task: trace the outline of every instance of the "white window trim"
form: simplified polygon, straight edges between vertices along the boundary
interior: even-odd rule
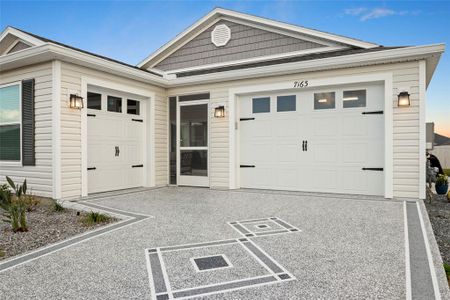
[[[354,75],[323,78],[318,78],[308,79],[309,83],[308,89],[322,88],[323,89],[328,86],[348,84],[379,82],[384,82],[384,123],[385,127],[384,136],[385,144],[384,167],[384,198],[393,198],[393,103],[393,75],[391,71],[384,73],[378,73],[363,75]],[[238,124],[239,116],[239,112],[237,103],[240,95],[254,93],[274,92],[279,91],[292,90],[294,80],[287,80],[270,84],[246,86],[229,89],[229,146],[229,189],[240,189],[239,179],[239,128]]]
[[[13,122],[3,123],[0,125],[11,125],[20,124],[20,128],[19,130],[20,134],[19,149],[20,154],[19,155],[19,160],[0,160],[0,164],[7,166],[22,166],[22,83],[21,81],[17,81],[11,83],[0,85],[0,89],[3,88],[10,86],[18,85],[19,87],[19,122]]]

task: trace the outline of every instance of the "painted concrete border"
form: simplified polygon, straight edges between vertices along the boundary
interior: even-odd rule
[[[97,205],[85,202],[83,202],[82,205],[93,208],[91,210],[97,211],[99,210],[109,212],[117,216],[121,216],[124,218],[117,223],[110,224],[106,226],[90,231],[75,236],[49,245],[45,246],[24,254],[13,257],[0,263],[0,273],[23,264],[30,262],[39,258],[53,253],[94,238],[120,229],[153,217],[149,215],[140,215],[111,208]]]

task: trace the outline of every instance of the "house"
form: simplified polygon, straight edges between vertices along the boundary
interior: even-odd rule
[[[0,36],[0,178],[8,175],[17,180],[27,179],[33,193],[58,199],[70,199],[94,193],[142,186],[147,187],[174,185],[200,186],[218,189],[248,188],[375,195],[391,198],[425,198],[425,161],[426,133],[425,112],[426,90],[444,48],[443,44],[400,47],[389,47],[228,10],[218,7],[135,66],[81,50],[8,26]]]

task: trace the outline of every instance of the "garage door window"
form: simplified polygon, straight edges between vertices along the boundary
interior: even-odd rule
[[[316,110],[329,109],[334,109],[335,107],[335,92],[326,92],[322,93],[314,93],[314,109]]]
[[[139,115],[140,113],[140,102],[136,100],[128,99],[127,102],[127,112],[128,114]]]
[[[21,137],[20,134],[21,124],[20,91],[20,84],[4,86],[0,88],[0,160],[9,161],[20,161],[20,141]]]
[[[343,94],[343,106],[344,108],[365,107],[366,105],[366,90],[352,90],[348,91],[344,91]]]
[[[277,99],[277,112],[281,112],[296,111],[296,97],[295,95],[292,95],[288,96],[278,96]]]
[[[253,98],[252,101],[252,109],[253,113],[266,113],[270,112],[270,97],[265,97],[261,98]]]
[[[87,94],[87,107],[88,109],[92,109],[101,110],[101,94],[89,92]]]
[[[122,98],[112,96],[108,96],[107,99],[107,110],[111,112],[117,112],[121,113],[122,111]]]

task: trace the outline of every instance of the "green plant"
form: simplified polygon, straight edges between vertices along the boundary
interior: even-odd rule
[[[57,201],[59,200],[54,200],[52,206],[53,211],[57,212],[61,212],[65,210],[65,209],[60,202]]]
[[[3,213],[4,219],[2,220],[12,225],[11,226],[14,232],[21,231],[27,231],[27,220],[26,216],[27,206],[26,201],[28,195],[26,194],[27,190],[27,185],[25,179],[22,185],[15,184],[12,179],[6,176],[6,180],[14,192],[12,194],[8,187],[6,190],[3,185],[0,191],[0,206],[5,212]]]
[[[439,174],[437,177],[435,185],[438,186],[444,186],[448,184],[448,176],[444,174]]]
[[[448,176],[450,176],[450,169],[443,169],[445,175],[446,174]]]
[[[111,217],[105,214],[100,213],[91,211],[86,215],[84,216],[83,221],[86,224],[90,225],[98,223],[102,223],[109,222],[111,219]]]
[[[4,250],[0,248],[0,258],[5,256],[6,254]]]

